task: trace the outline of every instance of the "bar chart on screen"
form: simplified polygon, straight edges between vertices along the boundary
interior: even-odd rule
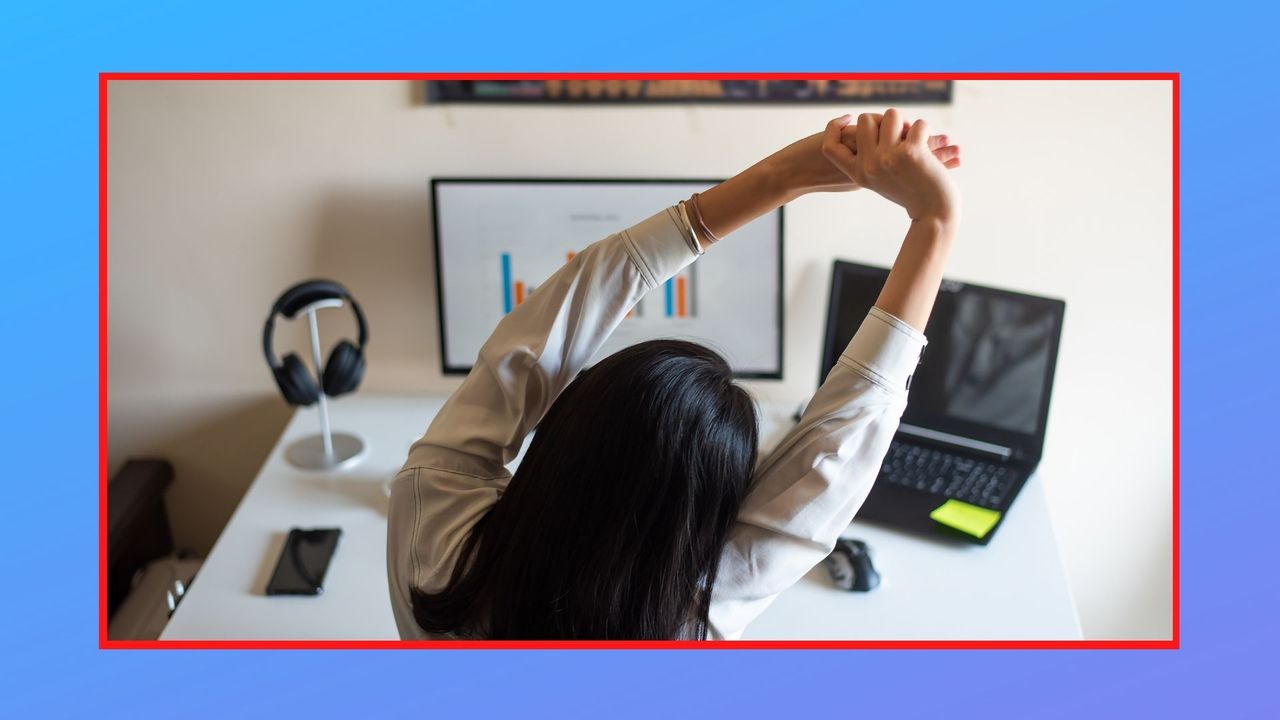
[[[662,284],[663,302],[663,318],[697,318],[697,266],[693,264]],[[511,252],[503,252],[500,256],[501,287],[500,300],[504,315],[520,305],[536,290],[536,285],[513,275]],[[627,319],[644,316],[645,301],[641,299],[626,315]],[[566,255],[566,262],[571,261],[576,253],[569,251]]]
[[[466,372],[497,323],[549,291],[559,303],[587,281],[602,299],[610,292],[605,272],[623,273],[624,266],[592,268],[590,280],[581,279],[580,267],[561,272],[592,244],[615,236],[647,218],[658,217],[668,208],[709,184],[690,181],[555,181],[440,179],[433,182],[443,365],[445,372]],[[720,351],[741,376],[774,377],[781,371],[781,217],[775,212],[747,225],[712,251],[650,287],[631,285],[631,304],[593,360],[635,343],[662,338],[690,339]],[[626,287],[620,273],[616,287]]]

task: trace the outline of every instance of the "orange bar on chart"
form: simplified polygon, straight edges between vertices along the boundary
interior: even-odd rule
[[[521,280],[514,283],[515,301],[517,306],[523,302],[524,296],[524,284]]]
[[[677,315],[680,317],[687,317],[687,281],[685,277],[681,276],[676,278],[677,300]]]

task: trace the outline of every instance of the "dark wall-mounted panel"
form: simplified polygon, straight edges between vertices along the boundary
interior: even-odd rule
[[[501,80],[427,81],[427,102],[496,103],[564,103],[597,104],[654,103],[821,103],[839,104],[862,103],[951,103],[952,81],[881,80]]]

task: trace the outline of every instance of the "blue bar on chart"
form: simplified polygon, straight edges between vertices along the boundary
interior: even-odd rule
[[[665,313],[666,317],[672,317],[674,313],[674,289],[673,280],[669,279],[664,283],[665,307]]]
[[[509,253],[503,253],[501,257],[502,280],[503,290],[503,301],[504,313],[511,313],[513,303],[512,294],[511,269],[511,259]]]

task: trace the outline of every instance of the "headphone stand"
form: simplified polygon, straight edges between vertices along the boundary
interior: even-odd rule
[[[355,464],[364,456],[366,447],[364,442],[359,436],[344,432],[332,433],[327,400],[323,391],[318,398],[320,433],[302,438],[290,444],[286,451],[286,459],[294,466],[308,470],[329,470],[345,468]],[[298,312],[307,316],[311,342],[313,366],[318,374],[322,364],[319,334],[316,311],[326,308],[342,308],[343,300],[335,298],[320,300],[306,306]]]

